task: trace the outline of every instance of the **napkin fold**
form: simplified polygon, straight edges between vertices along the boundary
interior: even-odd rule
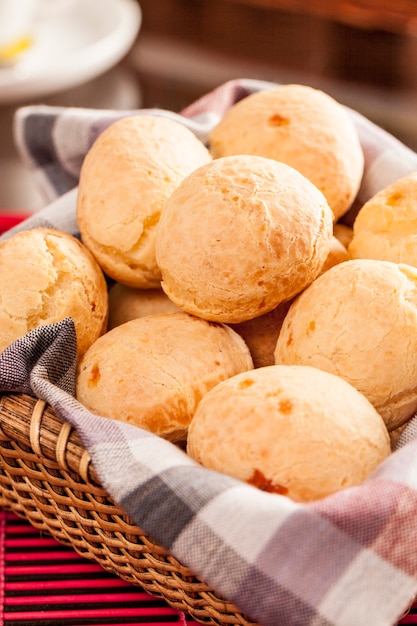
[[[74,321],[68,318],[53,325],[37,328],[0,353],[0,391],[26,392],[46,400],[61,417],[77,429],[106,490],[143,530],[216,590],[262,626],[393,626],[417,594],[417,429],[414,417],[398,441],[398,448],[361,486],[350,488],[311,504],[298,504],[281,495],[266,493],[232,478],[201,467],[177,447],[141,429],[90,413],[74,398],[76,348]],[[5,238],[20,230],[36,226],[53,226],[78,235],[75,212],[78,176],[85,153],[102,130],[121,116],[148,113],[173,117],[188,126],[205,142],[212,126],[241,98],[260,89],[270,89],[274,84],[241,78],[225,83],[177,114],[166,110],[108,111],[32,106],[20,108],[15,117],[15,140],[22,159],[33,172],[46,197],[47,206],[0,238]],[[357,206],[395,179],[417,169],[417,155],[385,131],[351,109],[365,155],[365,173],[357,202]]]

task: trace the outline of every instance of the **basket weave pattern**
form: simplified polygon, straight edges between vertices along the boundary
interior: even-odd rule
[[[201,623],[217,625],[236,624],[243,626],[256,626],[232,604],[219,597],[208,586],[140,530],[108,495],[100,484],[88,454],[75,431],[58,417],[44,402],[23,394],[1,394],[0,399],[0,505],[25,518],[36,528],[51,535],[60,542],[71,546],[82,556],[100,563],[105,569],[134,584],[139,585],[151,595],[164,598],[172,608],[186,612]]]

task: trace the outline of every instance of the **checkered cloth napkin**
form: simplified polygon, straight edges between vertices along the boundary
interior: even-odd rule
[[[397,449],[366,482],[310,504],[297,504],[284,496],[266,493],[232,478],[202,468],[174,445],[138,428],[91,414],[74,399],[76,340],[73,320],[65,319],[59,323],[36,329],[13,344],[0,355],[0,390],[26,392],[45,399],[64,420],[68,420],[78,430],[106,490],[144,530],[222,595],[263,626],[389,626],[395,623],[417,594],[417,428],[413,419],[399,440]],[[15,121],[16,143],[24,161],[41,183],[47,206],[13,231],[39,225],[55,226],[77,235],[75,208],[77,178],[84,155],[98,134],[111,122],[133,111],[102,111],[30,106],[19,109]],[[417,168],[417,155],[357,113],[350,111],[358,129],[366,159],[366,171],[358,199],[359,205],[381,187]],[[204,141],[208,131],[232,104],[253,91],[270,88],[272,84],[246,79],[227,82],[177,114],[161,110],[146,110],[156,115],[168,115],[185,123]]]

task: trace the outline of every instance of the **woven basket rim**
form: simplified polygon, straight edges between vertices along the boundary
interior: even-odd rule
[[[83,479],[101,485],[88,451],[84,447],[78,432],[55,413],[53,409],[44,401],[28,394],[24,394],[8,392],[0,394],[1,431],[3,435],[10,439],[15,439],[21,443],[30,446],[37,455],[56,462],[65,469],[70,469],[79,474]]]

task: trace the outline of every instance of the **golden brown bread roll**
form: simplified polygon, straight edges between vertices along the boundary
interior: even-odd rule
[[[408,421],[403,424],[389,433],[390,437],[391,447],[393,451],[396,448],[398,441],[402,434],[408,423]]]
[[[311,367],[277,365],[261,368],[237,375],[219,384],[206,394],[199,404],[189,429],[187,448],[189,455],[206,467],[234,476],[264,490],[284,495],[301,502],[311,501],[331,494],[344,488],[359,484],[390,454],[390,442],[387,430],[382,419],[366,398],[344,380],[334,375]]]
[[[330,249],[328,255],[324,264],[322,268],[321,273],[325,272],[332,267],[337,264],[348,260],[351,258],[345,246],[334,236],[333,236],[331,240]]]
[[[333,211],[335,220],[347,212],[356,197],[363,175],[364,157],[355,126],[346,109],[328,94],[308,86],[293,84],[283,84],[270,89],[254,93],[241,100],[230,109],[211,133],[209,139],[211,153],[215,158],[237,154],[253,154],[275,159],[290,165],[306,176],[323,192]]]
[[[249,350],[240,336],[227,326],[206,321],[181,312],[165,314],[151,315],[133,320],[111,330],[95,342],[86,353],[79,364],[76,388],[76,396],[88,409],[103,416],[129,422],[172,441],[182,441],[186,436],[189,423],[199,401],[209,389],[222,380],[239,372],[253,369],[253,364]]]
[[[147,289],[134,288],[116,282],[109,290],[109,304],[108,331],[113,328],[133,319],[147,315],[160,313],[177,312],[181,310],[173,303],[169,299],[161,288]]]
[[[255,367],[269,366],[274,364],[274,352],[277,340],[284,319],[292,301],[288,301],[281,304],[270,312],[253,319],[242,322],[238,324],[229,324],[233,329],[241,335],[250,350]]]
[[[181,123],[165,117],[146,115],[137,115],[116,121],[101,133],[85,157],[80,174],[77,208],[77,217],[82,239],[94,254],[106,274],[115,280],[134,287],[152,288],[160,286],[160,273],[155,260],[155,229],[167,199],[182,179],[195,168],[211,159],[208,150],[196,136]]]
[[[357,215],[353,225],[353,237],[349,245],[349,252],[352,258],[367,258],[378,259],[417,266],[417,172],[413,172],[390,184],[375,195],[362,206]]]
[[[170,197],[160,218],[156,238],[156,256],[163,278],[162,287],[172,301],[189,313],[211,320],[229,323],[238,323],[262,315],[297,294],[319,274],[329,253],[332,234],[332,212],[324,196],[308,179],[291,167],[273,160],[257,156],[238,155],[218,159],[200,167],[184,179]]]
[[[88,249],[75,238],[66,233],[48,228],[38,228],[24,231],[14,235],[0,243],[0,350],[4,349],[15,340],[36,327],[56,322],[68,317],[72,317],[76,328],[79,355],[83,353],[106,329],[108,309],[107,286],[102,271]]]
[[[346,224],[338,222],[334,224],[333,230],[333,234],[342,244],[347,250],[353,237],[353,228]]]
[[[417,409],[417,269],[408,265],[376,260],[356,259],[336,265],[316,279],[292,304],[283,323],[275,350],[275,363],[280,364],[298,364],[314,366],[341,376],[363,393],[381,415],[390,431],[395,429],[407,420]]]
[[[231,327],[242,336],[249,348],[252,356],[255,367],[260,367],[272,365],[275,363],[274,353],[278,337],[284,318],[290,307],[292,300],[281,303],[273,310],[258,317],[236,324],[230,324]],[[321,273],[328,270],[335,265],[349,259],[349,255],[345,247],[334,237],[332,237],[330,250],[323,267]]]

